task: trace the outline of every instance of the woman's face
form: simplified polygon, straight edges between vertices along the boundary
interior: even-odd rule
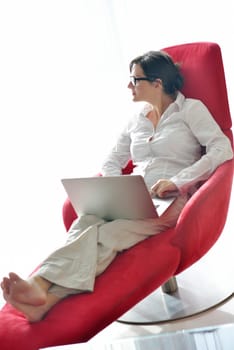
[[[128,88],[132,90],[133,101],[137,102],[142,101],[148,102],[151,103],[153,98],[155,94],[155,90],[154,86],[152,82],[148,81],[140,65],[138,64],[134,64],[131,71],[131,80],[128,85]],[[141,78],[145,78],[146,80],[141,80]]]

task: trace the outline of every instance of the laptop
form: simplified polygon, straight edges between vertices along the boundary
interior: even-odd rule
[[[156,218],[160,216],[171,204],[175,199],[175,197],[163,199],[157,198],[152,199],[142,176],[140,175],[124,175],[120,176],[103,176],[76,178],[65,178],[61,180],[67,194],[78,216],[90,214],[95,215],[108,221],[118,219],[134,219]]]

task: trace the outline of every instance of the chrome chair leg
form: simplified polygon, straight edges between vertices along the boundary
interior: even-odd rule
[[[172,277],[166,282],[162,285],[162,288],[161,286],[163,292],[169,294],[175,293],[178,289],[177,280],[176,282],[176,277],[172,276],[174,277]]]

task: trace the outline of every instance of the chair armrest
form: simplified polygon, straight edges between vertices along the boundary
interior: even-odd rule
[[[62,210],[62,214],[64,225],[67,231],[68,231],[70,227],[73,222],[77,217],[77,215],[68,197],[64,202]]]
[[[210,177],[197,191],[189,200],[183,210],[178,220],[175,230],[175,234],[172,241],[173,244],[180,248],[181,252],[181,261],[177,273],[181,272],[202,257],[214,244],[220,235],[226,222],[232,186],[233,174],[233,160],[229,160],[218,167]]]

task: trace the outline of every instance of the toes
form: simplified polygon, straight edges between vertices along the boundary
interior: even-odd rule
[[[9,279],[10,281],[15,283],[16,282],[22,279],[16,274],[17,273],[11,272],[9,274]]]
[[[3,290],[4,288],[4,282],[2,281],[0,285]]]
[[[6,299],[4,300],[8,302],[10,295],[10,282],[8,278],[4,277],[2,283],[1,281],[1,286],[3,293],[3,298]]]
[[[9,294],[10,290],[10,282],[9,278],[5,277],[4,277],[1,283],[1,287],[3,291]]]

